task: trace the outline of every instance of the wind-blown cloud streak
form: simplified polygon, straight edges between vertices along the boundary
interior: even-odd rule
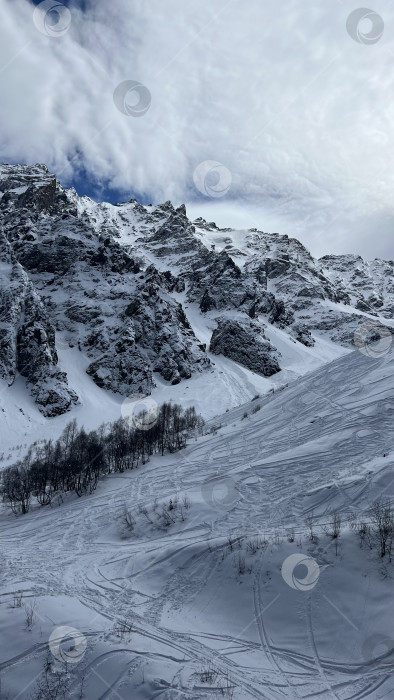
[[[297,236],[316,253],[356,251],[368,257],[392,257],[391,246],[393,174],[388,156],[394,135],[393,46],[391,41],[394,12],[389,3],[379,0],[373,8],[384,20],[384,36],[372,46],[355,42],[346,31],[346,21],[355,4],[347,1],[328,3],[318,0],[283,0],[280,7],[265,0],[214,0],[206,5],[194,0],[149,0],[118,0],[115,4],[102,0],[68,3],[72,20],[68,32],[56,38],[40,33],[33,21],[34,6],[26,0],[0,0],[2,21],[0,49],[1,124],[0,157],[25,162],[45,162],[66,186],[85,176],[91,188],[112,188],[120,198],[134,193],[144,201],[187,201],[190,211],[231,226],[230,215],[242,226],[274,230]],[[231,186],[225,196],[213,200],[196,189],[193,174],[197,166],[208,159],[222,163],[231,172]],[[151,95],[151,107],[140,117],[126,116],[114,106],[113,93],[120,82],[134,79],[147,87]]]

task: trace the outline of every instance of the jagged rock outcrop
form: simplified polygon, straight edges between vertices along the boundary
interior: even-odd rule
[[[292,325],[292,334],[295,339],[302,344],[307,347],[312,347],[315,345],[315,341],[310,331],[305,324],[301,323],[297,323]]]
[[[262,335],[261,329],[252,322],[242,322],[226,319],[217,319],[218,326],[213,332],[210,343],[210,351],[215,354],[221,354],[243,365],[249,369],[265,376],[271,376],[280,371],[280,368],[277,356],[278,354],[276,350]]]
[[[41,411],[45,416],[50,417],[64,413],[77,401],[77,395],[69,388],[66,374],[57,367],[58,359],[55,344],[55,332],[44,305],[22,267],[16,260],[8,241],[0,233],[0,255],[1,265],[0,288],[0,375],[11,386],[18,374],[26,378],[29,387]]]
[[[94,218],[81,212],[75,191],[65,192],[44,167],[3,166],[0,177],[3,195],[0,201],[0,215],[3,229],[15,261],[30,287],[30,297],[25,293],[25,305],[35,322],[19,326],[18,340],[23,364],[30,349],[35,358],[26,376],[41,410],[48,415],[68,409],[75,395],[63,396],[52,413],[47,406],[56,403],[56,393],[61,394],[61,381],[66,387],[67,379],[65,373],[48,372],[48,363],[56,367],[55,330],[65,332],[72,344],[87,354],[90,362],[86,371],[100,387],[126,395],[132,393],[150,393],[155,384],[154,376],[156,372],[173,385],[210,365],[205,349],[194,335],[181,306],[170,294],[184,292],[185,282],[168,270],[161,271],[133,254],[132,247],[119,243],[120,229],[104,221],[96,231]],[[3,335],[3,357],[12,354],[12,339]],[[40,327],[37,313],[33,313],[33,299],[37,300],[41,315]],[[110,229],[117,232],[117,236],[108,233]],[[47,351],[38,353],[37,346]]]
[[[29,166],[0,165],[0,229],[4,238],[0,251],[0,374],[10,383],[21,369],[42,411],[49,415],[67,410],[77,398],[68,386],[66,373],[59,368],[55,339],[55,331],[86,356],[87,372],[100,387],[123,394],[151,392],[158,374],[171,385],[211,368],[204,344],[193,329],[204,323],[212,330],[215,319],[219,327],[212,334],[211,353],[220,352],[261,374],[279,371],[278,357],[269,341],[278,332],[309,348],[325,338],[346,347],[353,347],[355,331],[366,318],[389,323],[394,315],[394,261],[375,260],[369,264],[356,255],[326,256],[317,261],[296,238],[251,229],[242,232],[219,228],[212,222],[189,220],[184,204],[175,209],[170,201],[156,206],[143,206],[134,200],[114,205],[79,196],[74,189],[64,190],[44,165]],[[202,314],[195,326],[196,314]],[[224,315],[231,311],[231,321]]]

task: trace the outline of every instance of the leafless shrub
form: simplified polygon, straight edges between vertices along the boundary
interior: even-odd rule
[[[321,526],[325,534],[335,541],[335,552],[337,557],[338,551],[338,541],[340,536],[341,530],[341,525],[342,521],[341,516],[336,510],[331,515],[330,522]]]
[[[208,662],[197,672],[200,682],[205,683],[213,684],[218,676],[218,673],[210,662]]]
[[[79,694],[79,698],[82,699],[84,696],[84,690],[87,674],[87,668],[85,667],[83,668],[82,668],[79,674],[80,690]]]
[[[61,673],[52,673],[50,664],[47,659],[44,663],[44,671],[36,692],[31,698],[31,700],[65,700],[69,697],[68,692],[69,684],[67,675],[65,672]]]
[[[354,513],[350,513],[347,517],[347,522],[349,526],[349,527],[353,532],[357,532],[358,526],[358,518],[356,514]]]
[[[23,593],[20,591],[18,591],[13,593],[13,603],[12,607],[15,608],[21,608],[22,606]]]
[[[165,506],[163,506],[162,509],[160,516],[163,523],[165,527],[169,527],[171,524],[175,524],[176,521],[174,517],[172,517]]]
[[[323,525],[322,528],[325,534],[329,536],[333,539],[337,539],[340,537],[342,520],[340,515],[336,510],[331,514],[329,523]]]
[[[248,540],[246,544],[246,548],[248,552],[249,553],[253,555],[257,553],[259,550],[263,550],[265,549],[267,545],[267,541],[260,537],[253,537]]]
[[[25,625],[26,629],[30,631],[32,628],[34,624],[35,620],[35,612],[36,604],[34,600],[30,603],[26,603],[24,607],[25,609]]]
[[[289,529],[291,530],[287,530],[286,535],[287,533],[287,539],[289,543],[293,543],[295,540],[295,533],[294,528]]]
[[[115,622],[113,628],[114,634],[122,640],[126,637],[129,637],[133,631],[133,625],[131,621],[126,619],[122,619]]]
[[[237,563],[238,573],[241,575],[245,574],[246,570],[246,566],[245,557],[240,553],[239,552],[238,557]]]
[[[379,500],[374,503],[371,509],[372,521],[374,525],[378,541],[378,546],[381,559],[387,555],[391,562],[391,554],[394,536],[394,513],[390,502],[387,498],[386,500]]]
[[[282,543],[282,540],[279,531],[276,530],[274,533],[274,544],[278,546]]]
[[[184,494],[182,498],[182,502],[185,509],[189,509],[191,506],[191,501],[188,495],[186,494]]]
[[[313,510],[305,519],[305,523],[309,531],[309,538],[313,543],[315,540],[314,525],[315,519]]]
[[[367,519],[356,520],[355,528],[360,540],[360,548],[364,548],[363,547],[366,541],[371,550],[373,546],[372,539],[371,525]]]
[[[261,410],[261,404],[260,406],[259,404],[252,408],[252,409],[251,413],[254,414]]]
[[[149,512],[146,506],[141,505],[143,504],[138,504],[138,512],[146,517],[149,522],[151,523],[153,522],[149,515]]]
[[[231,536],[232,535],[228,535],[227,540],[227,541],[230,551],[233,551],[235,543],[236,543],[236,538]]]
[[[236,687],[231,680],[229,673],[227,672],[225,676],[221,677],[217,684],[217,687],[220,691],[222,695],[230,700],[232,700],[234,693]]]
[[[170,498],[168,506],[168,509],[169,511],[176,510],[178,506],[178,497],[177,494],[174,498]]]
[[[135,519],[126,505],[124,505],[123,512],[123,521],[126,526],[128,530],[133,531],[136,523]]]

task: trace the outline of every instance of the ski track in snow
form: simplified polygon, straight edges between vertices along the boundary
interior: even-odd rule
[[[223,414],[217,434],[200,438],[178,454],[152,458],[149,464],[102,481],[93,495],[79,499],[70,497],[51,508],[34,509],[25,517],[1,513],[0,556],[4,564],[0,580],[0,611],[4,624],[0,625],[2,685],[17,694],[39,671],[46,653],[48,636],[55,626],[66,624],[81,630],[88,641],[85,659],[87,696],[92,700],[217,698],[222,692],[200,679],[197,672],[211,663],[220,678],[230,677],[235,700],[303,700],[389,700],[394,690],[392,653],[382,650],[372,659],[364,659],[360,650],[365,640],[374,633],[390,635],[390,581],[380,576],[376,553],[360,549],[355,534],[343,533],[337,558],[329,539],[321,534],[315,545],[308,541],[305,516],[313,512],[324,523],[336,507],[344,514],[365,511],[380,494],[392,497],[394,476],[390,453],[394,452],[393,354],[376,361],[353,352],[281,391]],[[321,568],[318,585],[309,592],[291,590],[280,576],[281,564],[290,553],[299,552],[314,557]],[[161,501],[188,493],[192,503],[184,519],[166,530],[159,530],[138,514],[137,503],[147,506],[154,520],[152,506],[155,496]],[[22,612],[10,607],[14,590],[23,591],[25,600],[36,599],[39,618],[31,632],[23,630]],[[140,523],[136,535],[122,535],[122,504],[127,503]],[[213,477],[229,490],[228,503],[206,502]],[[134,627],[129,639],[115,639],[111,628],[116,621],[131,618]],[[268,539],[266,549],[247,556],[243,541],[254,534]],[[352,588],[354,575],[360,576],[362,590],[353,603],[344,594]],[[247,573],[238,575],[236,563],[240,550],[246,557]],[[286,531],[293,527],[302,547],[286,542]],[[20,644],[7,645],[7,631],[12,623]],[[79,687],[75,679],[70,688],[70,698],[78,697]],[[352,627],[344,617],[357,621]],[[251,414],[258,403],[262,410]]]

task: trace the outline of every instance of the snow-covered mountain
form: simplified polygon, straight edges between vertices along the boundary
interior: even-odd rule
[[[170,396],[182,396],[187,382],[201,387],[198,406],[210,416],[214,408],[200,399],[206,384],[216,385],[220,398],[216,413],[251,397],[256,388],[264,392],[352,349],[357,331],[359,344],[366,342],[378,325],[392,326],[394,309],[393,262],[376,260],[369,264],[356,256],[328,256],[316,261],[299,241],[278,234],[221,229],[203,220],[189,221],[184,205],[175,210],[171,203],[145,207],[133,201],[115,205],[95,202],[63,188],[45,166],[0,166],[0,330],[0,375],[5,385],[19,389],[6,395],[17,409],[32,414],[21,403],[21,395],[27,396],[16,378],[22,375],[43,416],[52,417],[77,410],[83,379],[70,378],[77,363],[99,388],[121,397],[169,392]],[[75,347],[81,356],[70,369],[61,353]],[[246,393],[229,391],[235,373],[241,377],[240,387],[253,384]],[[174,393],[172,388],[181,383],[182,390]]]
[[[51,492],[51,505],[40,506],[33,495],[29,513],[14,515],[6,502],[0,503],[0,700],[216,700],[390,700],[394,697],[393,578],[394,517],[392,508],[394,436],[393,261],[366,262],[356,256],[328,256],[316,261],[298,241],[275,233],[221,229],[200,219],[191,223],[183,206],[97,203],[62,188],[45,166],[0,166],[0,465],[2,469],[24,455],[32,442],[53,467],[60,455],[52,445],[73,418],[89,431],[123,416],[126,403],[150,394],[157,403],[174,400],[186,408],[194,405],[207,421],[204,433],[191,435],[187,448],[141,460],[135,468],[104,475],[91,494],[80,497],[68,489]]]

